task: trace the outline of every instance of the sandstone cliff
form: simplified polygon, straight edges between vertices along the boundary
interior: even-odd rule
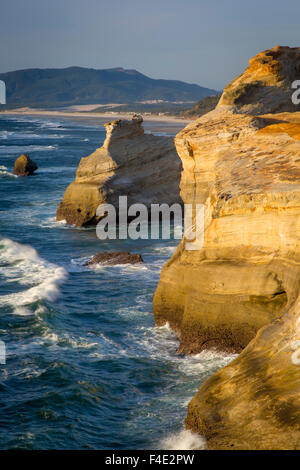
[[[298,301],[285,316],[260,330],[256,337],[240,355],[230,364],[207,380],[200,388],[197,394],[189,404],[186,422],[187,428],[204,435],[209,449],[230,450],[300,450],[300,348],[300,327],[299,320],[300,306]]]
[[[149,207],[153,203],[169,203],[180,202],[179,187],[181,168],[181,162],[177,154],[172,137],[156,136],[149,134],[145,134],[142,124],[143,120],[141,116],[134,116],[131,121],[119,120],[105,124],[107,133],[104,145],[89,156],[82,159],[77,170],[75,181],[67,189],[57,212],[57,220],[65,220],[69,223],[79,226],[97,223],[96,210],[100,203],[110,203],[118,207],[118,196],[128,196],[128,205],[135,203],[142,203]]]
[[[300,114],[291,101],[291,80],[298,78],[300,49],[277,48],[260,54],[250,61],[250,67],[226,88],[216,109],[192,123],[179,133],[175,140],[184,169],[181,180],[181,195],[185,203],[201,203],[205,205],[205,233],[203,250],[187,251],[184,238],[172,259],[164,267],[154,301],[156,323],[160,325],[167,321],[179,334],[181,351],[191,353],[213,346],[238,352],[249,345],[235,361],[204,383],[188,408],[187,427],[204,435],[207,439],[209,448],[284,449],[300,448],[300,366],[291,361],[295,348],[300,346],[298,327],[300,279]],[[244,92],[236,94],[243,99],[229,99],[228,92],[237,88]]]
[[[156,323],[163,324],[166,320],[178,331],[181,341],[181,351],[190,353],[197,352],[209,346],[215,346],[240,352],[249,342],[260,328],[285,312],[297,297],[300,272],[296,261],[299,248],[298,216],[300,212],[300,141],[300,113],[271,114],[258,116],[233,112],[220,104],[216,109],[188,125],[175,139],[177,150],[183,164],[183,172],[181,180],[181,195],[184,203],[205,203],[205,239],[203,249],[198,251],[185,251],[185,240],[181,242],[174,256],[164,268],[154,301]],[[277,87],[276,98],[281,94],[281,81]],[[288,61],[289,53],[286,57],[280,53],[281,61]],[[263,56],[270,56],[273,51],[267,51]],[[249,68],[245,73],[249,83]],[[285,84],[282,93],[286,93]]]
[[[235,112],[255,114],[276,113],[285,111],[294,112],[295,108],[291,100],[291,84],[296,80],[300,80],[300,48],[293,48],[277,46],[270,50],[267,50],[258,54],[249,61],[249,66],[244,73],[236,78],[224,88],[223,94],[219,102],[218,107],[225,106]]]
[[[209,346],[217,346],[237,351],[242,350],[252,338],[258,329],[283,313],[295,300],[299,289],[300,272],[297,260],[299,248],[300,182],[300,115],[279,115],[275,118],[231,114],[217,111],[185,129],[176,137],[176,145],[183,162],[184,170],[181,183],[181,195],[185,203],[201,203],[206,204],[204,248],[199,251],[186,251],[184,239],[174,256],[163,270],[155,299],[155,313],[157,323],[162,324],[167,320],[180,334],[182,352],[196,352]]]

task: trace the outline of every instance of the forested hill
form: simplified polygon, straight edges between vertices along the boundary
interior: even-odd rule
[[[53,107],[85,104],[128,103],[155,100],[160,100],[172,102],[178,101],[191,102],[197,102],[206,96],[215,95],[217,91],[196,85],[174,80],[152,79],[135,70],[128,70],[121,68],[99,70],[79,67],[70,67],[62,69],[28,69],[0,74],[0,79],[6,83],[7,93],[7,105],[11,107],[36,106]]]

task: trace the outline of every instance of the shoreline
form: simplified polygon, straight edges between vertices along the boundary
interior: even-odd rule
[[[0,111],[0,116],[8,116],[12,115],[19,116],[38,116],[42,118],[49,118],[49,117],[66,119],[86,122],[95,121],[102,125],[105,123],[115,120],[122,119],[131,119],[134,113],[113,113],[73,112],[58,111],[36,110],[27,108],[25,109]],[[183,119],[173,116],[161,116],[157,115],[145,116],[141,113],[146,130],[157,129],[164,131],[173,130],[182,129],[191,122],[194,120],[190,119]]]

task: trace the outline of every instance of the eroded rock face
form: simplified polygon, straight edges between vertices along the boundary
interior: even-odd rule
[[[33,174],[38,168],[37,164],[33,161],[30,159],[28,155],[23,154],[15,161],[14,170],[13,174],[20,176],[28,176],[33,175]]]
[[[180,333],[182,352],[197,352],[209,345],[240,352],[249,342],[260,328],[281,315],[291,306],[297,297],[299,286],[299,270],[297,262],[299,247],[300,184],[300,113],[271,114],[258,116],[234,113],[222,107],[219,107],[188,126],[178,134],[175,141],[184,169],[181,180],[181,195],[184,203],[205,204],[205,238],[203,250],[197,251],[187,251],[183,240],[174,256],[162,271],[161,278],[155,297],[155,315],[158,325],[168,321]]]
[[[181,181],[181,194],[184,202],[205,204],[205,233],[203,250],[187,251],[184,239],[172,258],[163,269],[154,301],[156,323],[161,325],[168,321],[179,334],[182,352],[197,352],[212,346],[238,352],[247,347],[231,364],[206,381],[190,404],[186,423],[187,427],[205,436],[210,449],[300,449],[300,349],[300,319],[300,112],[270,113],[271,94],[267,101],[259,101],[256,106],[252,93],[248,96],[243,97],[254,104],[252,108],[229,108],[222,105],[185,128],[176,138],[176,146],[183,163],[184,170]],[[284,67],[280,69],[282,82],[297,63],[287,61],[298,51],[274,48],[275,55],[285,58]],[[278,103],[276,87],[265,91],[267,95],[275,90],[274,101]],[[246,70],[244,80],[248,83],[249,76]],[[259,116],[250,113],[258,109]],[[242,76],[237,79],[242,85]]]
[[[87,157],[82,159],[77,170],[75,182],[68,187],[57,211],[57,220],[65,220],[69,223],[79,226],[97,223],[96,208],[103,203],[111,203],[118,209],[119,196],[128,196],[128,205],[135,203],[142,203],[149,207],[153,203],[169,203],[180,202],[179,187],[181,168],[181,162],[176,151],[173,138],[145,134],[142,125],[143,120],[141,116],[134,116],[131,121],[123,120],[114,121],[105,125],[107,132],[106,139],[103,146]]]
[[[114,252],[110,253],[106,252],[101,252],[93,256],[85,265],[86,266],[96,265],[99,264],[109,265],[130,264],[134,264],[143,263],[142,255],[136,254],[132,254],[128,252]]]
[[[300,78],[300,48],[281,47],[277,46],[272,49],[259,53],[249,61],[249,66],[244,73],[239,76],[226,86],[219,102],[218,107],[225,106],[235,112],[257,114],[300,111],[300,106],[293,105],[291,97],[293,91],[292,83]]]
[[[185,203],[205,203],[205,238],[203,250],[197,251],[187,251],[183,240],[170,262],[163,269],[154,302],[156,322],[161,325],[167,320],[179,332],[181,341],[181,352],[195,353],[210,346],[240,352],[249,342],[260,328],[281,315],[292,305],[298,295],[300,283],[299,253],[300,215],[300,114],[286,114],[259,117],[248,115],[235,114],[217,109],[189,126],[176,136],[176,145],[183,162],[184,171],[181,182],[181,194]]]
[[[299,300],[296,305],[282,318],[263,328],[258,332],[257,336],[239,356],[230,364],[207,380],[200,388],[197,394],[189,404],[186,422],[186,427],[206,437],[208,449],[236,450],[240,449],[253,450],[300,450],[300,349],[298,350],[300,343],[299,317],[300,309]]]

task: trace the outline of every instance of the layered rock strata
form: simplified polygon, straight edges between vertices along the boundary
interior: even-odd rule
[[[142,124],[143,120],[141,116],[134,116],[131,121],[119,120],[105,124],[107,134],[104,145],[89,156],[81,159],[76,175],[76,179],[67,189],[57,212],[57,220],[65,220],[70,224],[81,226],[97,223],[96,209],[101,203],[109,203],[118,208],[119,196],[128,196],[128,205],[135,203],[142,203],[149,207],[154,204],[181,202],[179,194],[179,185],[181,169],[181,162],[176,151],[173,138],[149,134],[145,134]]]
[[[184,168],[181,180],[181,195],[184,203],[205,204],[205,232],[203,249],[196,251],[188,251],[183,240],[172,258],[163,269],[154,301],[156,323],[160,325],[167,321],[178,333],[181,341],[180,350],[186,353],[195,353],[212,346],[239,352],[246,346],[260,328],[279,317],[292,306],[299,292],[300,273],[298,261],[299,237],[298,217],[300,213],[300,113],[269,114],[256,116],[244,111],[239,107],[235,111],[219,103],[217,108],[189,125],[176,136],[175,143]],[[262,58],[272,57],[272,67],[265,66],[270,73],[269,82],[272,83],[272,74],[284,67],[288,70],[289,51],[284,48],[280,50],[262,52]],[[273,79],[276,101],[281,93],[286,97],[286,86],[283,80],[276,82],[277,74]],[[268,111],[269,95],[265,100],[260,92],[260,107],[265,103]],[[280,60],[276,68],[273,62],[274,53]],[[248,68],[244,78],[250,83],[250,73]],[[255,104],[256,96],[250,94],[249,100]],[[224,102],[225,90],[220,103]]]
[[[217,107],[225,106],[234,112],[238,112],[247,113],[255,115],[269,113],[277,113],[285,111],[292,112],[296,110],[295,105],[291,100],[293,82],[300,80],[300,48],[294,48],[277,46],[272,49],[264,51],[258,54],[249,61],[249,67],[239,76],[226,86]]]
[[[200,388],[197,394],[189,404],[186,422],[186,427],[206,437],[207,449],[230,450],[300,450],[300,305],[298,299],[294,306],[281,318],[269,325],[259,330],[257,336],[239,356],[234,361],[207,380]]]
[[[176,146],[184,167],[181,183],[181,192],[184,202],[205,204],[205,228],[203,249],[188,252],[184,238],[172,259],[164,267],[154,301],[156,322],[161,325],[167,321],[177,330],[181,341],[180,350],[186,352],[197,352],[210,346],[242,352],[233,362],[204,382],[189,405],[186,427],[206,437],[208,449],[300,449],[300,183],[300,114],[291,100],[293,79],[299,78],[300,48],[277,47],[260,54],[250,61],[250,67],[226,88],[216,109],[185,128],[176,138]]]

